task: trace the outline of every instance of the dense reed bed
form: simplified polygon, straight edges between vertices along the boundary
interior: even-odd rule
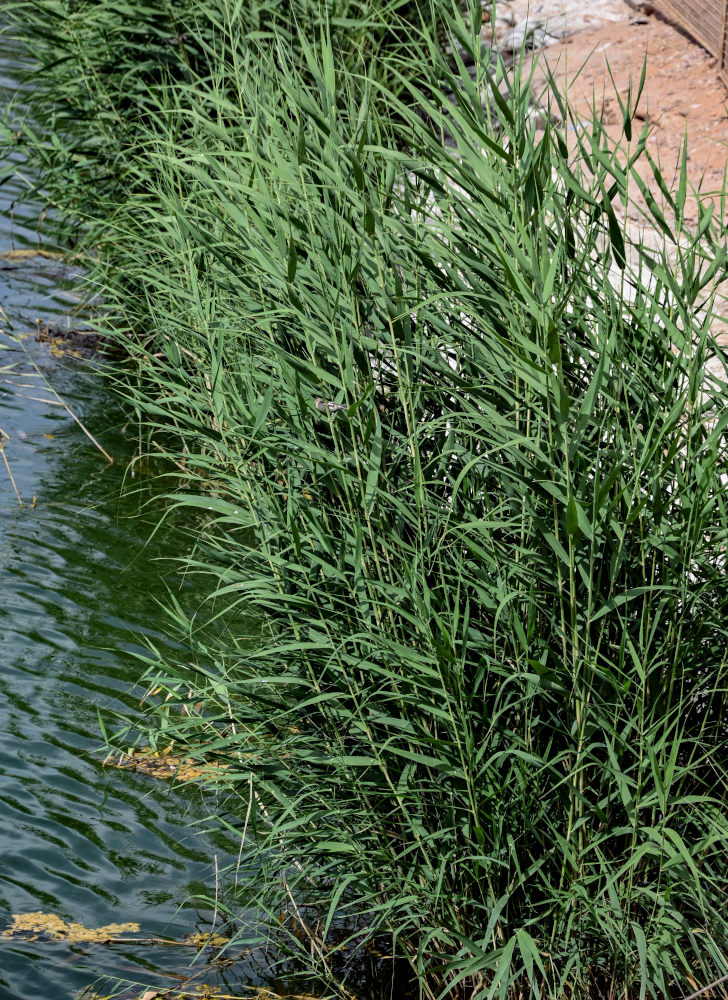
[[[19,135],[61,240],[84,251],[103,330],[126,350],[111,377],[138,417],[145,449],[168,456],[171,503],[198,510],[199,530],[180,563],[207,581],[209,605],[200,610],[169,603],[170,628],[186,637],[190,655],[176,663],[149,654],[150,712],[136,729],[226,764],[213,819],[241,832],[241,850],[214,905],[232,923],[249,899],[321,976],[347,976],[342,955],[381,941],[408,958],[426,997],[678,997],[723,976],[728,952],[726,778],[726,433],[728,397],[724,359],[711,334],[716,282],[726,276],[722,204],[702,207],[699,234],[685,229],[686,168],[672,192],[652,164],[664,201],[658,206],[635,171],[648,131],[633,132],[633,98],[625,105],[622,141],[614,148],[597,119],[584,126],[559,97],[562,125],[534,117],[521,69],[508,70],[470,33],[468,18],[441,5],[176,0],[156,5],[34,0],[8,5],[14,28],[40,60],[33,97]],[[666,244],[660,253],[629,243],[624,206],[636,195]]]

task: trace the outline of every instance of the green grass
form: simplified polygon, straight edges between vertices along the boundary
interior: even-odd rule
[[[137,42],[120,8],[39,0],[16,11],[45,63],[28,116],[23,142],[57,218],[89,252],[90,282],[107,310],[99,324],[128,351],[112,378],[138,414],[147,448],[169,456],[172,502],[199,511],[200,537],[180,562],[207,582],[209,602],[202,615],[170,602],[170,628],[186,637],[190,655],[176,664],[149,655],[149,683],[162,691],[140,728],[228,763],[214,815],[246,836],[217,909],[233,922],[252,897],[306,963],[325,978],[343,948],[385,939],[410,960],[426,997],[670,997],[690,994],[726,972],[726,694],[728,587],[725,570],[728,395],[724,358],[711,335],[716,283],[726,275],[722,213],[701,207],[699,236],[684,227],[687,170],[661,207],[648,197],[645,219],[665,236],[663,252],[630,243],[624,208],[640,192],[647,128],[633,135],[630,107],[616,149],[596,118],[585,127],[562,105],[564,125],[536,130],[522,72],[491,63],[457,13],[437,9],[412,27],[355,4],[323,16],[302,0],[282,30],[276,5],[176,4],[182,44],[167,63],[152,57],[156,27]],[[44,37],[30,13],[52,9],[83,28],[58,64],[59,36]],[[475,81],[429,29],[440,14],[476,60]],[[92,14],[125,40],[109,64]]]

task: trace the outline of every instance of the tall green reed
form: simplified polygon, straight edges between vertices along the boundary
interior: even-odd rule
[[[385,937],[411,961],[425,996],[674,996],[708,983],[725,972],[726,770],[726,384],[724,360],[711,329],[726,261],[720,217],[704,202],[697,235],[683,225],[687,182],[668,190],[660,208],[635,167],[649,155],[626,106],[621,145],[612,145],[597,117],[585,127],[559,98],[564,125],[535,120],[523,72],[493,61],[455,10],[448,23],[475,69],[445,55],[435,32],[422,25],[410,54],[395,45],[378,60],[338,60],[337,12],[281,34],[240,30],[241,7],[186,4],[183,33],[200,57],[161,74],[139,114],[110,97],[121,127],[107,193],[97,196],[105,153],[71,172],[83,196],[64,194],[57,166],[29,127],[25,139],[58,208],[83,224],[111,336],[124,343],[129,359],[113,376],[140,416],[148,441],[172,460],[171,497],[201,514],[200,535],[181,563],[210,582],[204,627],[190,609],[171,603],[169,624],[188,638],[189,658],[174,664],[149,655],[150,684],[162,692],[146,723],[151,738],[173,738],[191,754],[212,754],[228,764],[215,813],[242,834],[242,848],[219,908],[233,922],[252,892],[287,941],[324,975],[341,952]],[[659,252],[629,240],[620,212],[635,196],[665,241]],[[65,82],[104,121],[95,81]],[[105,101],[119,80],[98,76]]]

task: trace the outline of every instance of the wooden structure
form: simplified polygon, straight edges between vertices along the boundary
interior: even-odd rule
[[[725,78],[725,72],[728,68],[728,0],[652,0],[651,7],[682,28],[716,58]]]

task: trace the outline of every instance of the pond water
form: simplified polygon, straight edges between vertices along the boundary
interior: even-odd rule
[[[0,370],[0,623],[0,933],[11,924],[13,915],[42,911],[91,928],[130,920],[140,925],[139,936],[173,938],[210,929],[211,912],[194,909],[188,898],[214,884],[214,857],[229,858],[237,848],[223,835],[201,832],[196,825],[210,811],[194,788],[177,789],[139,774],[104,767],[97,713],[137,707],[142,690],[130,691],[142,671],[133,654],[143,648],[143,636],[168,649],[155,599],[165,601],[164,557],[172,555],[180,539],[171,531],[149,540],[152,524],[142,514],[151,487],[124,477],[134,448],[123,428],[123,417],[91,362],[58,356],[50,344],[36,342],[37,324],[60,319],[74,302],[68,275],[56,261],[47,258],[9,259],[7,251],[38,247],[32,210],[21,217],[12,205],[18,190],[14,181],[0,190]],[[151,986],[216,981],[223,975],[199,962],[190,969],[195,951],[182,947],[70,944],[0,938],[0,1000],[69,1000],[104,974]],[[40,400],[51,400],[44,377],[115,459],[109,464],[64,408]],[[0,99],[13,85],[14,67],[0,61]]]

